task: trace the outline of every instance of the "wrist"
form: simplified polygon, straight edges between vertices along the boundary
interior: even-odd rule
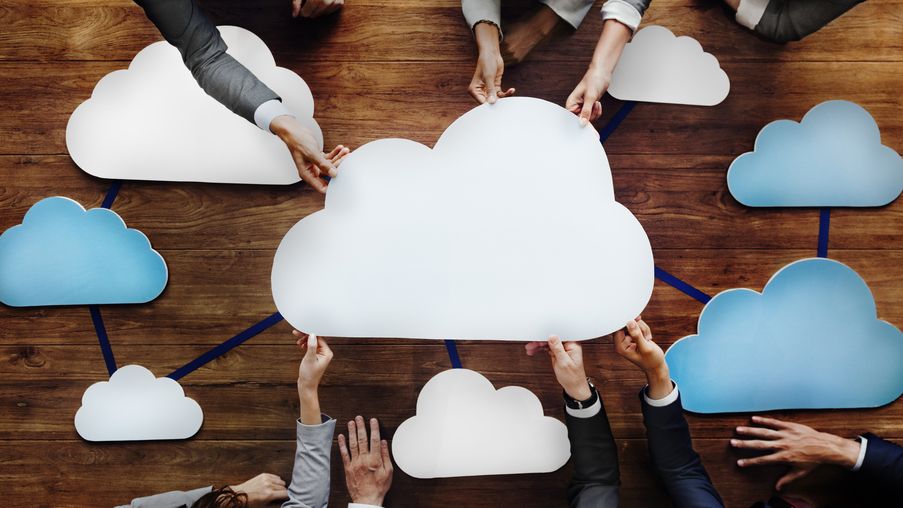
[[[284,140],[291,135],[294,129],[298,124],[294,116],[288,115],[281,115],[272,119],[269,126],[271,132],[277,136]]]
[[[663,361],[662,365],[645,371],[648,387],[648,394],[651,399],[661,399],[667,397],[673,389],[673,385],[670,377],[670,373],[667,366]]]
[[[567,395],[576,401],[586,401],[592,397],[592,390],[589,384],[585,379],[580,383],[576,383],[567,387],[563,387]]]
[[[840,466],[846,469],[851,469],[856,465],[859,455],[861,443],[858,439],[856,440],[847,439],[830,434],[825,434],[832,442],[829,448],[829,453],[826,462],[832,464]]]
[[[373,495],[369,496],[362,496],[358,497],[352,496],[352,503],[366,504],[376,506],[382,506],[384,500],[382,496]]]

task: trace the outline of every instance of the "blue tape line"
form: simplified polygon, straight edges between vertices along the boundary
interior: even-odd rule
[[[114,180],[109,188],[101,205],[102,208],[110,209],[117,196],[122,184],[122,180]]]
[[[608,138],[617,128],[620,124],[628,115],[636,105],[636,101],[625,101],[612,118],[600,131],[600,142],[604,144]]]
[[[108,372],[110,376],[116,372],[117,368],[114,356],[100,311],[99,306],[95,305],[88,305],[92,320],[99,342],[101,350]]]
[[[654,269],[655,277],[664,282],[670,285],[691,297],[699,301],[704,304],[708,303],[713,298],[698,289],[665,271],[656,266]]]
[[[283,320],[283,316],[277,311],[275,313],[208,351],[181,367],[171,373],[166,377],[177,380],[194,371],[218,357],[223,355],[253,337]]]
[[[455,341],[447,338],[444,342],[453,368],[461,368],[461,362],[458,353]]]
[[[817,253],[818,257],[827,258],[830,220],[830,207],[825,207],[820,210],[819,228]]]

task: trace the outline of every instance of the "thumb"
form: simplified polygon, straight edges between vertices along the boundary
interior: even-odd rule
[[[581,125],[585,125],[589,124],[591,120],[592,112],[595,102],[593,101],[589,101],[585,95],[584,100],[581,111],[580,116],[580,121]]]
[[[493,84],[489,84],[488,91],[488,103],[493,104],[497,101],[498,95],[498,88]]]
[[[552,353],[553,357],[557,358],[561,355],[565,355],[565,350],[559,337],[554,335],[549,337],[548,342],[550,349]]]
[[[794,467],[779,479],[776,484],[775,488],[779,491],[784,487],[790,483],[809,474],[812,469],[804,467],[802,468]]]
[[[307,339],[307,348],[305,352],[305,359],[308,359],[310,357],[315,357],[317,353],[317,348],[318,340],[316,334],[310,334]]]

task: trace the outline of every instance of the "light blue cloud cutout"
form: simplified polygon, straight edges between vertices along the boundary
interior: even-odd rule
[[[113,211],[101,208],[86,210],[78,203],[66,197],[50,197],[39,201],[28,210],[21,224],[8,229],[0,237],[0,301],[7,305],[20,307],[33,306],[132,303],[143,303],[154,299],[164,290],[168,276],[167,267],[159,253],[152,249],[148,238],[138,230],[126,228],[124,221]]]
[[[866,110],[852,102],[836,100],[821,103],[807,112],[800,123],[790,120],[777,120],[766,125],[757,135],[754,151],[746,153],[733,160],[726,177],[730,193],[742,204],[753,207],[827,207],[836,206],[861,207],[882,206],[895,200],[903,191],[903,159],[892,148],[882,145],[878,126]]]
[[[782,409],[852,408],[876,407],[890,403],[903,394],[903,333],[890,323],[877,319],[874,299],[864,280],[854,271],[842,263],[823,258],[798,260],[779,270],[766,285],[762,293],[746,289],[732,289],[719,293],[705,307],[699,319],[698,334],[686,337],[674,343],[665,355],[672,377],[678,385],[685,409],[699,413],[749,412]]]

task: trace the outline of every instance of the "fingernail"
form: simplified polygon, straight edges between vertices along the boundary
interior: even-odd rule
[[[732,446],[736,446],[738,442],[736,439],[732,439],[731,438],[730,443]]]
[[[742,467],[743,465],[744,467],[745,461],[742,459],[741,459],[737,461],[737,465]]]

